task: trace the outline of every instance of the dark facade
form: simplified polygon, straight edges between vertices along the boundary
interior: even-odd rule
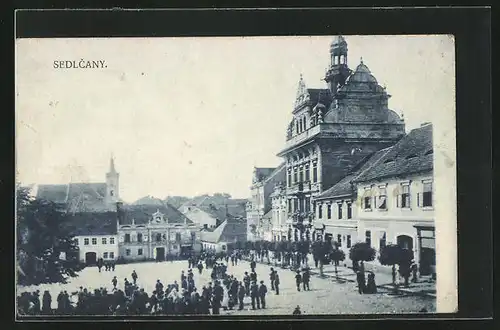
[[[308,231],[314,219],[314,198],[332,186],[351,171],[361,160],[377,151],[395,144],[405,133],[405,122],[393,111],[388,108],[389,95],[384,87],[380,86],[366,65],[361,61],[354,71],[349,68],[347,62],[348,56],[347,43],[343,37],[339,36],[334,38],[330,48],[330,66],[323,78],[329,87],[324,89],[309,89],[301,76],[292,119],[288,127],[285,148],[277,155],[285,158],[287,175],[288,223],[297,227],[295,236],[303,236]]]

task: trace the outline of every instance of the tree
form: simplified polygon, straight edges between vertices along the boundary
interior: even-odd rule
[[[69,218],[61,206],[52,202],[30,198],[29,189],[18,187],[17,192],[17,251],[18,263],[24,275],[19,277],[20,283],[28,285],[33,284],[58,282],[65,283],[68,277],[75,277],[79,268],[78,258],[74,257],[78,255],[78,248],[74,238],[70,233]]]
[[[372,261],[375,259],[376,253],[375,249],[374,249],[368,244],[363,242],[359,242],[359,243],[354,244],[351,248],[349,252],[349,256],[353,263],[361,262],[363,265],[363,262],[368,261]]]
[[[334,262],[335,268],[335,272],[337,279],[338,277],[338,271],[337,267],[339,262],[345,260],[345,255],[344,251],[338,248],[335,248],[330,254],[330,259]]]
[[[396,282],[396,266],[401,259],[402,249],[399,245],[394,244],[390,244],[381,249],[379,258],[380,264],[385,265],[392,266],[392,282],[394,286]]]

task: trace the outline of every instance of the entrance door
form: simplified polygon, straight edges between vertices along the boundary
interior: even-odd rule
[[[181,246],[180,249],[180,253],[181,257],[186,258],[190,256],[192,251],[192,246]]]
[[[97,256],[95,252],[87,252],[85,255],[85,261],[87,265],[96,265],[97,261]]]
[[[430,275],[432,274],[432,270],[431,266],[435,266],[436,261],[435,258],[435,250],[431,248],[421,248],[420,257],[420,264],[419,266],[420,274],[424,276],[426,275]]]
[[[156,261],[164,261],[165,259],[165,248],[163,247],[157,247],[156,250]]]

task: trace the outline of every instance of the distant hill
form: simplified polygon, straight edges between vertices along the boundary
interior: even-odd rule
[[[159,206],[163,205],[164,201],[160,199],[156,198],[152,196],[146,196],[139,199],[132,203],[132,205],[155,205]]]

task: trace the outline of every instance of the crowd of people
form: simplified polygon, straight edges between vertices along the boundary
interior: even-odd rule
[[[220,314],[221,309],[235,309],[242,310],[246,307],[244,301],[247,296],[250,300],[251,310],[267,308],[266,299],[268,289],[263,280],[257,277],[255,260],[251,260],[249,271],[245,271],[243,277],[239,279],[234,275],[227,273],[229,262],[235,266],[243,257],[238,251],[230,255],[205,253],[197,257],[188,258],[188,272],[181,271],[179,281],[164,285],[159,278],[155,285],[155,290],[149,294],[138,285],[138,275],[135,270],[130,274],[131,282],[127,278],[123,278],[123,290],[118,287],[118,280],[116,276],[111,279],[112,288],[111,292],[103,287],[92,290],[81,287],[75,292],[61,291],[57,298],[57,308],[52,308],[52,298],[50,292],[46,290],[40,300],[40,290],[31,293],[25,292],[18,297],[18,311],[22,315],[146,315],[211,314],[215,315]],[[193,272],[196,267],[201,275],[204,269],[211,270],[210,276],[212,281],[205,285],[201,285],[201,289],[196,285]],[[272,268],[269,279],[271,286],[271,291],[278,295],[280,283],[278,272]],[[300,274],[300,283],[304,282],[304,290],[309,289],[309,278]]]

